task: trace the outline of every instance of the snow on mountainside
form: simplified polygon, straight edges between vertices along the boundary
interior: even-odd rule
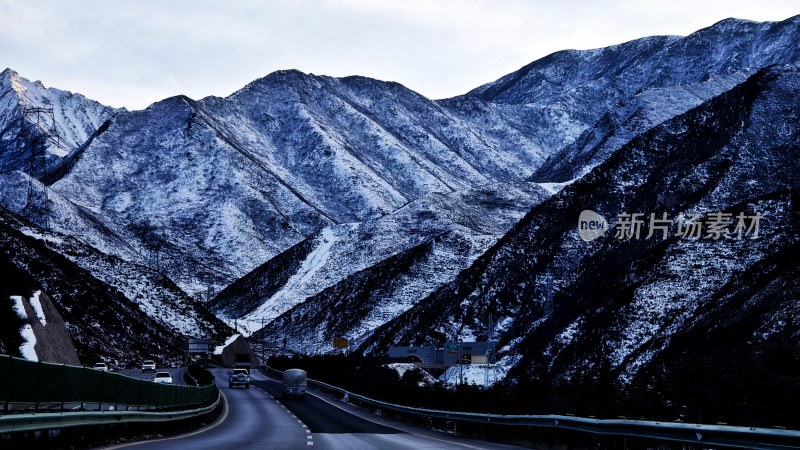
[[[387,322],[404,339],[440,339],[450,335],[480,336],[481,311],[467,324],[437,309],[450,286],[460,286],[446,301],[470,309],[464,297],[479,282],[492,288],[481,295],[513,304],[517,295],[535,295],[564,287],[557,272],[531,280],[525,264],[508,266],[520,282],[508,291],[491,284],[505,275],[480,270],[494,255],[519,236],[533,212],[553,209],[545,219],[559,224],[558,202],[594,179],[597,189],[608,187],[597,176],[644,135],[681,121],[692,108],[705,108],[712,97],[726,98],[762,67],[797,63],[800,16],[775,23],[726,20],[685,37],[649,37],[602,49],[556,52],[500,79],[453,99],[432,101],[398,84],[358,77],[335,78],[290,71],[276,72],[254,81],[227,98],[170,97],[141,111],[110,110],[78,96],[30,83],[8,70],[2,73],[0,203],[19,215],[26,211],[28,186],[42,198],[48,186],[49,225],[57,232],[73,235],[109,256],[72,259],[138,302],[149,302],[139,283],[158,284],[156,273],[137,269],[143,265],[160,272],[194,298],[207,298],[226,287],[209,306],[223,317],[243,320],[251,332],[266,320],[275,319],[260,335],[282,332],[309,351],[322,351],[333,335],[366,343],[364,349],[382,348],[390,339],[383,329],[373,337],[374,329]],[[23,174],[33,140],[16,139],[24,124],[20,104],[53,105],[60,136],[69,137],[68,154],[51,149],[46,173]],[[537,327],[523,322],[540,313],[528,311],[515,323],[516,310],[506,304],[498,313],[507,341],[506,355],[536,346],[508,337]],[[524,245],[508,251],[516,256],[565,261],[560,270],[573,277],[576,246],[554,256]],[[577,318],[557,330],[560,342],[578,338],[586,319]],[[181,306],[165,318],[166,328],[181,330]],[[536,243],[545,249],[561,241],[556,228]],[[153,300],[149,307],[185,300],[175,286],[169,299]],[[641,188],[639,179],[623,180],[616,189]],[[421,319],[428,309],[440,321],[433,325]],[[115,257],[125,269],[110,270],[107,259]],[[742,165],[742,185],[752,190],[747,171]],[[652,177],[670,177],[671,165]],[[501,238],[530,209],[523,223]],[[691,180],[708,181],[701,170]],[[616,348],[629,345],[620,337]],[[620,353],[624,362],[635,356]],[[540,205],[548,192],[553,198]],[[627,209],[632,199],[618,205]]]
[[[68,234],[73,236],[105,253],[117,255],[127,260],[135,259],[140,256],[137,250],[133,248],[122,238],[105,225],[103,217],[76,204],[53,191],[49,190],[47,195],[50,212],[49,217],[50,228],[56,230],[69,230]],[[33,198],[42,198],[46,188],[43,182],[30,178],[26,173],[19,171],[13,171],[5,174],[0,174],[0,205],[7,209],[20,215],[24,215],[28,201],[28,188],[32,188]]]
[[[570,379],[606,373],[629,383],[654,360],[671,369],[682,356],[714,353],[714,346],[755,342],[800,335],[796,280],[800,270],[793,255],[800,243],[797,227],[800,181],[796,175],[800,169],[800,69],[796,65],[763,69],[733,89],[634,138],[592,171],[531,211],[495,246],[456,279],[380,329],[359,350],[378,350],[390,345],[454,340],[466,335],[500,335],[502,357],[520,357],[514,376],[518,378]],[[715,241],[708,228],[703,228],[699,239],[678,236],[677,222],[670,221],[669,236],[646,239],[649,212],[661,217],[663,211],[670,219],[689,212],[700,212],[707,226],[716,211],[731,214],[730,236]],[[587,243],[578,237],[577,218],[583,209],[593,209],[609,219],[612,228],[605,237]],[[643,212],[645,221],[640,239],[615,238],[616,214]],[[758,232],[748,227],[740,240],[735,228],[739,214],[762,216]],[[492,314],[498,325],[492,331],[485,328],[485,316]]]
[[[329,226],[373,219],[392,212],[425,194],[457,192],[513,176],[518,180],[531,173],[515,169],[544,159],[519,136],[520,152],[508,155],[493,147],[493,141],[461,121],[453,119],[435,103],[395,84],[357,78],[335,79],[291,71],[276,73],[255,82],[226,99],[208,98],[197,102],[180,96],[160,102],[143,111],[118,114],[107,129],[92,140],[66,175],[51,186],[51,190],[96,215],[102,216],[110,230],[143,255],[158,253],[162,269],[186,291],[197,294],[209,287],[220,288],[297,243]]]
[[[35,289],[30,295],[28,287],[20,289],[18,282],[13,285],[7,284],[0,289],[2,297],[9,299],[15,314],[9,314],[6,308],[7,302],[0,306],[0,321],[3,325],[3,331],[0,335],[0,352],[14,356],[18,355],[30,360],[75,365],[80,365],[80,361],[74,345],[58,309],[53,304],[45,291]],[[9,295],[13,292],[25,295]],[[19,335],[15,335],[15,330],[19,330]]]
[[[325,229],[302,253],[294,252],[294,260],[277,258],[260,268],[225,290],[209,304],[210,309],[231,318],[239,318],[246,325],[260,327],[264,320],[272,320],[302,302],[308,312],[319,306],[311,299],[329,288],[345,283],[354,274],[382,264],[395,256],[434,241],[443,241],[427,259],[417,261],[406,269],[410,273],[398,272],[393,294],[383,299],[370,314],[374,316],[356,329],[340,329],[335,332],[354,337],[370,330],[407,308],[421,298],[437,286],[449,280],[485,250],[532,206],[547,197],[546,191],[531,182],[488,186],[463,193],[451,194],[431,194],[409,204],[391,214],[360,224],[347,224]],[[268,290],[258,280],[273,281],[275,272],[286,266],[292,267],[292,277],[284,277],[280,289]],[[442,239],[446,235],[459,236],[454,239]],[[316,341],[321,349],[326,340]],[[334,330],[321,330],[325,336]],[[307,349],[313,344],[305,338]]]
[[[634,137],[730,89],[743,81],[759,67],[777,62],[795,62],[800,52],[790,44],[800,28],[800,21],[794,18],[780,23],[759,23],[732,20],[724,21],[686,37],[657,37],[641,39],[605,49],[558,52],[498,81],[477,89],[466,95],[438,103],[457,117],[483,121],[482,133],[489,134],[499,129],[523,130],[539,148],[556,149],[567,141],[548,142],[539,138],[543,133],[562,138],[573,135],[578,139],[549,157],[533,177],[553,194],[578,179]],[[249,320],[246,324],[257,327],[283,309],[285,315],[261,334],[288,334],[289,341],[315,351],[328,349],[329,338],[337,333],[359,341],[366,338],[373,328],[352,322],[348,328],[313,315],[313,311],[330,309],[332,300],[323,291],[333,284],[325,283],[311,289],[283,284],[294,279],[281,278],[283,287],[262,294],[246,293],[237,289],[222,293],[212,306],[215,310]],[[369,300],[378,308],[384,306],[398,314],[420,301],[422,297],[406,298],[404,307],[392,308],[396,300],[388,293],[383,303],[373,297]],[[405,234],[396,227],[379,234],[396,243]],[[345,298],[336,310],[343,311],[344,306],[368,300],[340,292]],[[390,255],[372,251],[352,261],[378,260]],[[367,272],[359,274],[361,286],[378,283],[367,279]],[[432,277],[426,285],[430,289],[445,278]],[[292,272],[300,275],[302,268],[297,261]],[[505,125],[495,127],[499,117],[505,117]],[[294,297],[285,297],[287,287],[296,293]],[[409,241],[408,251],[422,241]],[[491,217],[493,213],[486,211],[476,217]],[[426,295],[430,290],[415,290],[417,295]],[[458,258],[453,257],[452,267],[459,267]],[[261,297],[262,307],[258,309],[256,295]],[[268,284],[249,280],[251,286]],[[247,308],[230,307],[237,304],[248,304]],[[495,229],[492,233],[497,237],[503,230]],[[526,123],[511,123],[524,117]],[[273,268],[261,274],[275,274]],[[380,321],[365,321],[373,326]],[[350,271],[338,269],[343,276]],[[442,206],[427,208],[433,212]],[[382,280],[383,274],[372,274]],[[374,233],[366,241],[374,241]]]
[[[155,358],[163,365],[182,363],[186,337],[199,333],[216,340],[223,340],[230,330],[177,289],[170,281],[146,268],[131,266],[113,257],[106,256],[70,237],[43,231],[0,208],[0,240],[3,249],[0,253],[0,264],[5,279],[0,291],[4,295],[29,296],[36,291],[46,292],[61,316],[83,364],[92,364],[100,359],[118,367],[136,366],[144,359]],[[7,333],[21,327],[12,325],[3,329],[4,341],[8,341]],[[10,319],[5,313],[0,319],[5,325]],[[110,280],[107,284],[94,275]],[[42,352],[52,352],[55,348],[46,348]],[[153,311],[151,306],[159,307],[161,311]]]
[[[31,82],[10,69],[6,69],[0,75],[0,134],[0,154],[4,154],[0,161],[0,172],[18,169],[28,171],[28,153],[24,147],[27,143],[18,141],[17,137],[22,126],[31,127],[33,133],[49,135],[46,144],[47,169],[51,169],[70,153],[85,143],[98,128],[117,111],[77,94],[52,88],[47,88],[40,82]],[[52,109],[54,124],[48,114],[41,113],[24,116],[24,109],[37,108]],[[44,173],[36,173],[37,178]]]
[[[611,108],[591,127],[582,133],[578,139],[551,156],[532,176],[530,180],[548,182],[573,180],[583,176],[617,150],[636,136],[669,119],[683,113],[705,101],[730,89],[747,78],[756,69],[752,69],[724,76],[718,75],[710,75],[708,80],[699,83],[659,88],[647,89],[623,101]]]
[[[569,50],[556,52],[494,82],[480,87],[463,96],[441,102],[459,113],[466,106],[493,109],[512,121],[515,128],[534,138],[551,157],[532,179],[543,182],[566,181],[587,173],[586,166],[596,165],[630,138],[667,119],[673,117],[730,88],[760,68],[775,64],[786,64],[800,61],[800,49],[796,44],[800,38],[800,15],[781,22],[756,22],[734,19],[725,20],[685,37],[659,36],[644,38],[606,48],[582,51]],[[602,140],[610,141],[593,155],[575,156],[576,152],[586,152]],[[622,129],[609,136],[608,127]]]

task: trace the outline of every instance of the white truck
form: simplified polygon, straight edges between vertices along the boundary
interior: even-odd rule
[[[307,372],[301,369],[289,369],[283,372],[283,398],[299,398],[304,399],[306,394],[307,384]]]

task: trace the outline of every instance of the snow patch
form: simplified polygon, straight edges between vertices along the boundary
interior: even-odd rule
[[[551,194],[555,194],[559,192],[564,188],[572,184],[590,172],[594,167],[594,165],[586,165],[580,170],[578,175],[574,178],[570,180],[563,182],[552,182],[536,183],[540,186],[546,190]]]
[[[470,365],[456,365],[449,368],[439,378],[439,380],[449,385],[469,384],[486,387],[490,387],[506,375],[503,373],[501,377],[498,370],[500,368],[498,364],[472,364]]]
[[[398,375],[401,379],[407,371],[419,371],[422,375],[422,380],[417,384],[421,387],[430,385],[435,384],[437,380],[426,371],[420,368],[412,363],[392,363],[386,364],[384,366],[397,372]]]
[[[242,335],[240,334],[234,334],[227,339],[223,345],[217,346],[216,347],[213,353],[215,355],[221,355],[226,347],[231,344]]]
[[[23,343],[20,347],[20,352],[23,358],[33,361],[38,361],[38,356],[35,350],[35,346],[37,342],[36,337],[34,333],[30,324],[26,324],[19,330],[23,340]]]
[[[24,235],[35,238],[35,239],[58,244],[62,244],[64,242],[61,238],[54,236],[50,234],[45,234],[33,229],[29,228],[21,228],[20,231]]]
[[[326,263],[330,256],[332,247],[340,238],[329,226],[322,230],[320,235],[316,240],[316,248],[308,254],[298,270],[277,293],[251,313],[242,318],[242,325],[248,335],[260,328],[263,319],[271,320],[290,309],[303,299],[297,299],[296,292],[302,291],[302,286],[309,282],[314,276]]]
[[[38,361],[38,356],[35,351],[35,347],[37,340],[30,324],[27,323],[20,328],[20,333],[23,342],[19,349],[23,358],[34,361]],[[14,302],[12,306],[19,318],[25,320],[29,320],[23,302],[23,297],[19,296],[11,296],[10,299]],[[38,302],[38,291],[36,296]]]
[[[30,299],[30,303],[33,308],[38,319],[40,323],[44,326],[48,323],[47,322],[41,303],[39,299],[41,291],[36,291]]]
[[[22,296],[11,296],[10,298],[14,303],[12,306],[19,318],[23,320],[27,320],[28,318],[27,314],[24,307],[23,300]]]

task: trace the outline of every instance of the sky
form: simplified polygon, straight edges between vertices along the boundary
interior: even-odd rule
[[[770,0],[662,0],[530,1],[516,0],[212,0],[0,0],[0,71],[7,66],[29,80],[41,80],[46,86],[78,92],[110,106],[141,109],[156,101],[179,94],[198,99],[211,95],[226,96],[275,70],[290,69],[330,76],[361,75],[398,82],[432,99],[452,97],[492,81],[554,51],[603,47],[650,35],[685,35],[729,17],[757,20],[782,20],[800,13],[800,1]]]

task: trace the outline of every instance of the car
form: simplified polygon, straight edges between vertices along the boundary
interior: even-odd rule
[[[97,370],[105,371],[109,371],[109,369],[105,362],[99,362],[94,364],[93,368]]]
[[[143,373],[149,371],[155,372],[156,368],[156,363],[152,360],[145,360],[142,365],[142,369],[141,370]]]
[[[237,385],[241,385],[248,389],[249,389],[250,382],[249,373],[247,369],[241,368],[237,368],[229,371],[229,388],[233,388]]]
[[[173,382],[172,375],[168,372],[162,371],[160,372],[156,372],[151,379],[153,381],[160,384],[172,384]]]

